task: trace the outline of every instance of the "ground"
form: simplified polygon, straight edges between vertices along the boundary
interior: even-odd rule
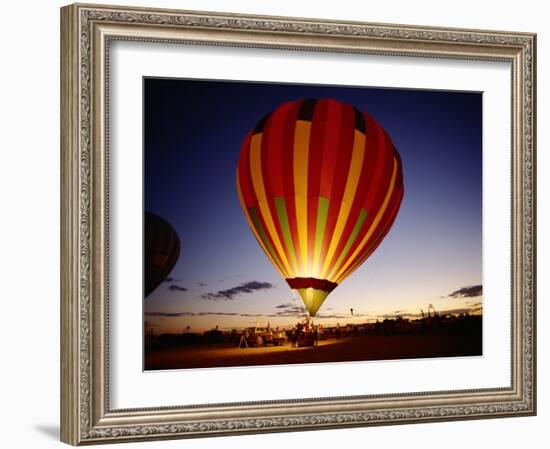
[[[278,347],[246,348],[242,349],[227,345],[211,345],[181,346],[145,352],[145,370],[244,366],[327,362],[361,361],[462,356],[482,356],[482,339],[480,333],[456,333],[458,334],[396,335],[392,336],[374,335],[324,340],[317,347],[303,348],[293,348],[289,345]]]

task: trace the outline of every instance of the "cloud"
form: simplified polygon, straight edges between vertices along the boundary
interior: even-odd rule
[[[253,293],[256,291],[271,289],[275,286],[268,282],[254,281],[248,281],[250,282],[243,283],[237,286],[228,289],[220,290],[216,292],[211,292],[201,295],[201,298],[209,300],[233,300],[237,295]]]
[[[171,285],[170,287],[169,285],[169,290],[174,291],[180,291],[184,292],[188,291],[188,289],[184,287],[177,285]]]
[[[305,313],[305,308],[298,304],[291,302],[286,302],[288,303],[283,303],[276,306],[275,305],[275,309],[280,309],[273,314],[266,315],[269,317],[278,317],[287,316],[294,317],[303,316]]]
[[[279,311],[274,314],[265,315],[268,317],[286,317],[305,318],[305,309],[298,307],[292,307],[294,308],[289,308],[283,311]],[[320,319],[346,319],[350,318],[350,314],[340,314],[336,313],[330,314],[317,313],[313,319],[315,320]],[[355,317],[362,316],[367,316],[365,315],[355,315]]]
[[[163,281],[165,283],[176,282],[179,280],[172,277],[166,277]]]
[[[221,316],[238,316],[239,314],[235,312],[199,312],[195,314],[198,316],[208,316],[212,315]]]
[[[145,314],[146,316],[159,317],[172,317],[191,316],[195,316],[195,313],[191,312],[146,312]]]
[[[482,295],[482,285],[476,285],[472,286],[464,287],[451,293],[444,297],[455,298],[464,298],[477,297]]]
[[[207,285],[207,284],[203,282],[198,282],[198,285],[202,287],[208,286]]]
[[[287,303],[285,303],[277,305],[275,308],[280,309],[286,309],[295,307],[297,306],[293,303],[289,302]]]
[[[294,317],[303,318],[306,311],[304,307],[298,304],[290,302],[286,302],[275,306],[276,309],[282,309],[273,314],[267,315],[265,316],[272,317]],[[351,313],[330,313],[328,314],[321,312],[315,315],[314,319],[347,319],[351,317]],[[353,317],[364,317],[369,316],[366,314],[360,314],[355,311]],[[333,309],[328,307],[322,310],[328,311]]]
[[[274,314],[268,316],[279,316],[277,317],[284,316],[303,316],[305,312],[304,308],[298,306],[294,306],[294,307],[287,308],[283,310],[279,311]]]
[[[466,301],[465,304],[470,306],[471,307],[481,306],[482,304],[482,302],[480,301]]]
[[[145,315],[151,317],[175,318],[178,317],[189,316],[193,317],[198,316],[229,316],[250,317],[254,317],[265,316],[262,314],[238,313],[234,312],[212,312],[207,312],[146,312]]]
[[[348,319],[350,318],[350,314],[340,314],[336,313],[332,314],[325,314],[319,313],[313,318],[316,319]],[[364,315],[354,314],[354,317],[368,316]]]

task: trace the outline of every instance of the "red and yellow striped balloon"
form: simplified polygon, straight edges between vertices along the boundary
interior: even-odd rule
[[[404,191],[401,159],[387,133],[368,115],[347,104],[330,99],[306,99],[285,103],[264,117],[246,137],[242,146],[237,172],[237,189],[243,210],[255,236],[268,257],[292,289],[298,290],[310,316],[314,316],[329,293],[359,267],[374,251],[391,228],[400,206]]]

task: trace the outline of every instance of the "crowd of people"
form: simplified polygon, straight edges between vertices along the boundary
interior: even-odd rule
[[[314,324],[310,317],[307,317],[302,321],[293,326],[291,330],[287,331],[287,335],[291,343],[291,347],[318,345],[322,328],[320,325]]]

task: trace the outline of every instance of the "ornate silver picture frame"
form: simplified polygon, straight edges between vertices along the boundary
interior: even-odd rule
[[[536,414],[536,130],[536,35],[527,33],[441,28],[259,16],[77,4],[61,8],[61,440],[72,445],[114,442],[304,430],[532,415]],[[508,136],[512,154],[503,153],[502,158],[511,158],[511,237],[502,244],[511,245],[511,354],[510,387],[385,394],[369,394],[346,397],[308,397],[289,400],[265,400],[262,396],[251,402],[125,409],[115,409],[110,405],[109,322],[109,79],[109,47],[117,40],[171,44],[199,44],[227,47],[338,53],[475,61],[497,61],[510,63],[512,111]]]

